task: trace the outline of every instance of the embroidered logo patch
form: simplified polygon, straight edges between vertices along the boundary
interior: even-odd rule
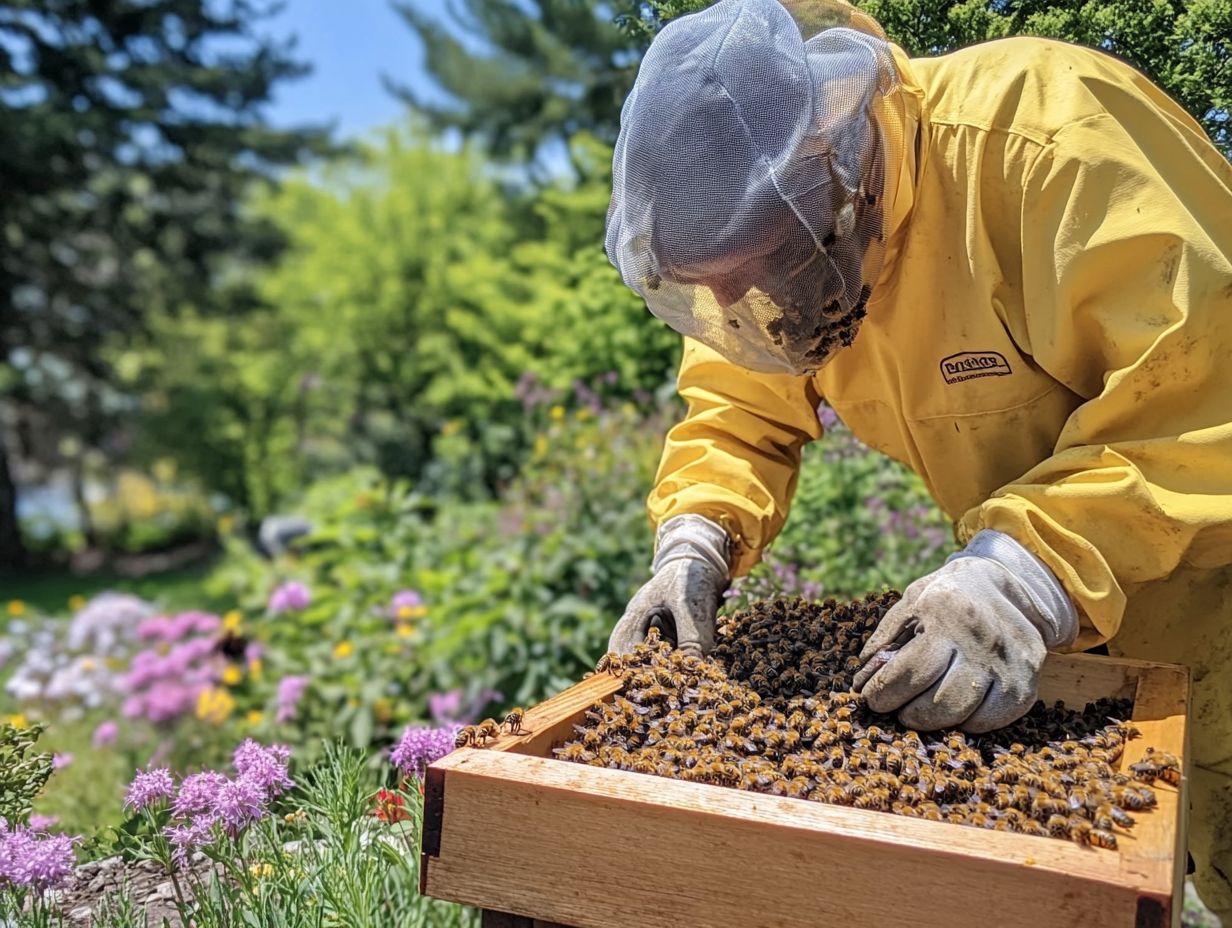
[[[947,384],[954,384],[973,379],[983,377],[1009,375],[1012,371],[1006,359],[1000,352],[991,351],[982,352],[964,352],[945,357],[940,363],[941,372]]]

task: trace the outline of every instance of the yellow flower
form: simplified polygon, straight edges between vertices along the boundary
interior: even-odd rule
[[[343,659],[351,655],[354,651],[354,647],[350,641],[342,641],[334,646],[332,653],[333,657],[337,659]]]
[[[549,415],[553,421],[560,421],[564,419],[565,415],[565,410],[563,406],[559,405],[556,405],[550,408]]]
[[[92,658],[82,658],[78,668],[84,672],[91,672],[96,669],[97,665],[96,661]]]
[[[259,725],[263,722],[264,714],[262,711],[253,709],[246,714],[246,721],[248,725],[254,727]]]
[[[637,407],[631,402],[625,402],[621,408],[621,412],[627,417],[631,417],[635,415],[637,411]]]
[[[428,610],[423,604],[418,605],[404,605],[399,607],[397,611],[397,618],[401,620],[411,620],[421,618],[426,615]]]
[[[76,593],[68,599],[68,605],[70,609],[75,612],[81,610],[86,605],[87,601],[85,597]]]
[[[272,865],[268,863],[263,862],[250,865],[249,870],[251,875],[259,879],[269,877],[274,873],[274,869]]]
[[[234,665],[229,665],[223,670],[222,677],[222,682],[228,686],[234,686],[241,682],[243,676],[241,670]]]
[[[406,638],[412,636],[415,630],[409,625],[405,623],[398,623],[395,627],[396,633],[399,637]]]
[[[579,421],[586,421],[592,414],[591,410],[587,407],[582,407],[577,410],[576,415],[576,419]]]
[[[229,516],[221,516],[216,523],[216,528],[219,535],[226,535],[230,534],[234,527],[234,519]]]
[[[26,604],[20,600],[15,599],[9,601],[7,607],[8,615],[12,617],[19,617],[25,614],[27,610]]]
[[[196,717],[200,720],[219,725],[223,723],[235,709],[235,700],[226,690],[219,688],[209,688],[202,691],[198,696],[196,708]]]
[[[242,622],[242,613],[238,610],[229,610],[223,617],[223,627],[225,631],[234,634],[239,633]]]
[[[457,420],[449,420],[442,425],[441,430],[441,434],[445,436],[449,436],[457,433],[461,428],[461,423]]]
[[[258,681],[262,679],[263,671],[263,662],[259,659],[254,659],[249,665],[249,672],[254,681]]]
[[[27,717],[23,714],[11,714],[5,717],[5,721],[12,727],[22,729],[27,728],[29,724]]]
[[[534,456],[541,457],[545,456],[549,448],[549,439],[545,436],[541,434],[536,436],[534,444]]]
[[[297,809],[284,815],[284,821],[293,824],[301,824],[306,822],[309,817],[307,812],[302,809]]]
[[[373,712],[376,719],[383,724],[389,721],[392,716],[392,705],[390,701],[384,697],[380,697],[375,700],[373,704]]]

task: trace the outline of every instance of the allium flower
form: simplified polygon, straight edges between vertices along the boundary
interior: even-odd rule
[[[277,721],[281,723],[291,721],[296,718],[298,705],[307,690],[310,680],[307,676],[290,675],[283,678],[279,683],[277,693]]]
[[[311,593],[308,587],[298,581],[289,581],[276,588],[271,595],[268,604],[269,611],[275,614],[288,611],[297,611],[305,608],[311,603]]]
[[[53,754],[52,765],[53,770],[61,770],[71,765],[74,759],[74,754],[67,752],[56,752]]]
[[[224,777],[215,794],[213,813],[234,838],[247,825],[264,817],[266,811],[267,795],[259,783],[251,779],[243,777],[234,780]]]
[[[4,819],[0,818],[0,888],[7,884],[17,887],[29,887],[41,890],[55,887],[71,874],[75,861],[73,846],[78,838],[62,835],[36,835],[23,826],[10,827]]]
[[[169,769],[164,767],[145,771],[138,771],[128,789],[125,801],[125,807],[138,812],[163,799],[168,799],[175,795],[175,786]]]
[[[219,789],[229,779],[220,772],[206,770],[184,778],[172,804],[173,814],[178,818],[192,818],[204,814],[208,816],[213,814]]]
[[[176,825],[165,829],[164,833],[174,849],[173,857],[178,866],[186,866],[191,851],[208,844],[213,840],[213,827],[216,820],[211,816],[196,817],[187,824]]]
[[[455,737],[461,725],[450,725],[442,728],[420,727],[410,727],[405,730],[399,743],[391,752],[390,757],[392,763],[401,769],[404,774],[422,779],[428,765],[453,750]]]
[[[264,797],[272,797],[292,788],[294,784],[287,774],[287,767],[291,752],[290,748],[283,745],[264,746],[251,739],[247,739],[234,751],[233,762],[240,779],[252,782],[261,790]]]
[[[59,824],[59,816],[40,814],[31,814],[29,821],[29,831],[38,833],[45,832]]]

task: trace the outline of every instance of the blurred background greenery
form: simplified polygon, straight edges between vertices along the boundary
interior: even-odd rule
[[[78,760],[53,781],[47,808],[82,830],[119,815],[119,791],[99,808],[76,800],[86,785],[159,757],[204,764],[245,732],[305,745],[342,732],[356,747],[387,747],[407,723],[442,723],[533,701],[577,678],[596,657],[627,598],[646,577],[652,537],[643,510],[666,428],[683,413],[672,388],[679,343],[622,285],[601,247],[619,109],[646,44],[665,20],[706,5],[705,0],[357,0],[347,5],[295,0],[283,12],[257,0],[27,0],[0,4],[0,576],[0,623],[11,623],[0,661],[0,706],[10,717],[61,719],[48,739]],[[951,531],[913,474],[862,447],[825,408],[828,436],[807,451],[793,516],[764,563],[731,593],[738,600],[777,593],[845,596],[905,584],[942,561]],[[1029,32],[1083,42],[1130,60],[1182,102],[1228,155],[1232,0],[963,0],[868,0],[863,4],[911,54],[928,55],[989,38]],[[156,634],[104,655],[116,684],[68,704],[34,683],[20,656],[45,652],[54,667],[96,657],[60,634],[103,589],[130,591],[164,612],[208,611],[240,645],[200,678],[195,697],[166,719],[135,703],[134,662]],[[291,514],[311,528],[287,545],[260,544],[263,519]],[[316,57],[305,57],[290,40],[299,32]]]

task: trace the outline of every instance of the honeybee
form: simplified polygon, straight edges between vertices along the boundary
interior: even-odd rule
[[[1070,833],[1071,827],[1069,818],[1061,814],[1053,814],[1048,817],[1045,826],[1048,834],[1053,837],[1060,838],[1068,837]]]
[[[583,745],[576,742],[572,742],[561,747],[553,748],[553,753],[558,759],[575,762],[583,762],[588,763],[596,758],[595,752],[590,751]]]
[[[476,744],[478,732],[477,728],[472,725],[468,725],[459,730],[454,741],[454,748],[460,748]]]
[[[618,676],[622,674],[624,669],[624,662],[622,658],[614,652],[609,651],[602,656],[595,665],[595,673],[609,673],[614,676]]]
[[[518,734],[522,732],[522,724],[524,717],[524,708],[516,707],[505,716],[504,723],[508,728],[510,734]]]
[[[1116,850],[1118,846],[1117,836],[1109,831],[1096,828],[1091,830],[1089,837],[1090,843],[1097,847],[1112,850]]]
[[[486,741],[500,736],[500,728],[497,722],[493,718],[489,718],[484,720],[479,724],[476,738],[486,743]]]

